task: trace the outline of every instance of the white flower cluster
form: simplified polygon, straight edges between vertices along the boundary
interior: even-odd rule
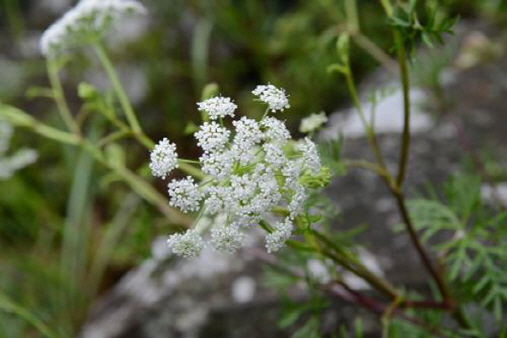
[[[244,117],[232,121],[232,129],[228,129],[224,121],[219,124],[214,121],[204,123],[194,135],[203,153],[199,159],[202,171],[209,176],[199,185],[190,177],[179,180],[172,180],[168,185],[170,204],[184,212],[201,210],[200,215],[226,218],[211,229],[210,243],[218,252],[231,253],[242,247],[243,229],[248,226],[259,225],[267,215],[273,216],[272,212],[276,210],[287,216],[277,224],[266,237],[266,247],[269,253],[278,251],[291,236],[295,219],[305,211],[305,203],[307,199],[307,188],[303,186],[301,178],[306,175],[315,176],[321,172],[321,164],[316,145],[308,138],[298,142],[293,141],[283,121],[267,115],[260,121]],[[195,257],[205,245],[201,236],[205,229],[195,228],[184,233],[171,236],[168,242],[174,253],[187,257]],[[154,176],[163,177],[171,170],[176,162],[175,146],[165,139],[156,146],[151,155],[151,166]],[[261,86],[264,98],[273,110],[289,106],[284,90],[269,86]],[[227,110],[223,107],[231,103],[230,99],[220,97],[220,101],[225,103],[202,104],[208,114],[221,117],[232,114],[233,108]],[[285,102],[280,98],[282,92]]]
[[[299,129],[300,132],[305,133],[310,133],[315,131],[328,121],[328,119],[325,113],[323,112],[322,112],[318,114],[312,114],[306,118],[302,119]]]
[[[214,97],[206,100],[202,102],[197,103],[199,110],[207,113],[212,120],[222,117],[222,118],[228,115],[234,118],[234,113],[237,107],[230,98],[217,96],[219,97]]]
[[[23,148],[14,153],[13,155],[7,156],[7,152],[9,148],[12,135],[13,135],[13,128],[11,124],[5,121],[0,121],[0,179],[8,179],[18,170],[23,168],[35,162],[38,158],[38,154],[35,150]]]
[[[168,139],[164,138],[155,146],[153,150],[150,154],[150,168],[153,176],[158,177],[165,179],[166,175],[176,168],[178,167],[178,159],[176,151],[176,146],[174,143],[170,143]]]
[[[168,193],[171,198],[170,201],[170,205],[174,207],[178,208],[184,212],[197,211],[200,206],[200,202],[203,196],[199,189],[198,185],[194,183],[194,179],[189,176],[187,178],[180,180],[172,180],[168,185]]]
[[[135,0],[81,0],[76,6],[68,11],[57,21],[50,26],[43,34],[40,41],[40,48],[43,55],[48,56],[53,56],[65,50],[86,44],[102,37],[121,19],[132,14],[142,14],[146,13],[145,7]]]
[[[198,256],[204,247],[204,243],[199,233],[195,229],[187,230],[184,234],[175,234],[171,235],[167,241],[168,244],[174,253],[188,259],[194,258]]]
[[[254,95],[258,96],[260,100],[268,104],[268,108],[273,112],[275,112],[278,110],[282,111],[286,109],[290,108],[288,98],[284,90],[276,87],[270,84],[266,85],[260,85],[255,88],[252,92]]]

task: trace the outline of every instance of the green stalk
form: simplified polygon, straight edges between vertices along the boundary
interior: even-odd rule
[[[167,202],[167,199],[144,180],[126,167],[116,164],[110,162],[98,148],[85,140],[83,140],[80,145],[94,156],[97,161],[116,174],[123,180],[140,196],[148,202],[156,207],[169,219],[175,223],[183,224],[188,226],[192,223],[192,219],[178,211],[170,207]]]
[[[358,112],[361,120],[366,132],[366,135],[373,149],[375,157],[380,166],[388,173],[382,153],[375,134],[373,129],[367,122],[363,107],[358,95],[357,90],[354,79],[351,72],[350,66],[349,65],[345,73],[346,81],[349,93]],[[390,179],[388,184],[391,184]]]
[[[365,280],[376,289],[390,298],[395,299],[399,299],[400,297],[395,287],[385,280],[377,276],[370,271],[366,267],[356,260],[351,258],[339,247],[328,238],[322,234],[315,230],[311,232],[317,239],[329,248],[332,252],[318,247],[319,252],[330,258],[341,266],[357,275]]]
[[[443,278],[434,267],[420,240],[410,217],[408,210],[406,206],[404,195],[399,191],[392,191],[395,197],[403,220],[406,228],[411,240],[417,251],[420,257],[423,264],[432,277],[435,281],[440,292],[443,298],[444,303],[450,304],[452,299],[450,291],[447,286]]]
[[[396,29],[395,34],[395,43],[397,47],[397,55],[400,71],[403,94],[404,122],[400,152],[399,159],[397,185],[400,189],[403,184],[406,174],[406,170],[408,161],[410,146],[410,85],[409,74],[407,66],[405,47],[403,43],[403,39],[400,32]]]
[[[19,127],[25,127],[45,137],[67,144],[81,147],[91,154],[100,163],[112,171],[124,180],[137,194],[150,203],[158,208],[170,219],[176,223],[188,225],[193,221],[187,216],[171,208],[168,204],[166,198],[162,195],[144,180],[126,167],[111,164],[103,154],[99,148],[88,141],[68,132],[64,132],[44,124],[36,120],[32,117],[19,109],[9,106],[0,104],[0,116],[4,117],[10,122]],[[203,176],[202,172],[187,163],[183,163],[185,167],[189,167],[196,171],[196,174]]]
[[[16,126],[30,129],[42,136],[63,143],[73,145],[78,145],[81,139],[79,136],[68,132],[62,131],[44,124],[35,119],[30,115],[19,109],[11,106],[0,103],[0,116]]]
[[[382,7],[383,5],[384,10],[389,18],[390,17],[393,15],[393,8],[391,4],[390,0],[380,0]]]
[[[140,125],[137,119],[132,106],[128,98],[124,88],[121,83],[112,63],[107,54],[103,46],[97,41],[94,45],[95,50],[98,57],[112,84],[121,106],[132,129],[135,134],[141,134],[142,130]]]
[[[47,69],[48,75],[52,89],[53,97],[57,106],[59,112],[68,130],[77,135],[81,134],[80,133],[80,129],[77,123],[74,119],[67,104],[65,99],[62,85],[58,74],[59,68],[56,60],[52,59],[47,59]]]
[[[121,106],[126,116],[130,126],[132,129],[132,133],[135,139],[145,147],[150,150],[155,146],[155,143],[144,134],[133,109],[111,61],[110,60],[105,50],[101,44],[97,42],[94,46],[96,53],[112,84]],[[206,177],[201,170],[187,163],[179,161],[178,164],[180,169],[195,177],[202,179]]]
[[[358,32],[360,30],[359,25],[358,13],[356,0],[346,0],[345,3],[345,9],[348,29],[354,33],[354,32]]]

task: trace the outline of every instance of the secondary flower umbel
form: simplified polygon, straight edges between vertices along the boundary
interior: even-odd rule
[[[275,112],[278,110],[282,111],[286,109],[290,108],[288,98],[284,90],[276,87],[270,84],[266,85],[260,85],[255,88],[252,92],[254,95],[258,96],[260,100],[268,104],[269,109],[273,112]]]
[[[180,179],[173,179],[168,185],[170,204],[184,212],[192,212],[199,211],[199,218],[203,215],[211,216],[221,220],[212,228],[209,242],[216,250],[230,254],[242,246],[244,227],[259,225],[267,217],[280,219],[266,237],[266,247],[269,253],[278,251],[291,236],[299,217],[305,213],[308,187],[302,184],[310,178],[321,174],[321,164],[316,145],[308,138],[301,141],[293,140],[283,121],[267,115],[259,121],[245,117],[231,121],[232,128],[228,128],[226,121],[221,120],[220,125],[214,121],[204,123],[194,135],[203,152],[199,160],[202,171],[209,176],[197,185],[191,177]],[[174,253],[189,258],[197,256],[205,244],[202,238],[206,229],[200,226],[181,234],[172,235],[168,242]],[[174,145],[164,138],[151,153],[151,167],[154,176],[163,177],[176,167],[177,159]],[[200,103],[199,108],[207,113],[211,119],[232,116],[236,107],[229,98],[217,97]],[[288,108],[289,104],[284,91],[271,85],[257,87],[255,91],[272,111]]]
[[[142,14],[146,13],[146,9],[138,2],[134,0],[81,0],[77,5],[66,13],[57,21],[50,26],[43,34],[40,41],[40,48],[43,55],[51,57],[60,53],[65,50],[93,42],[101,38],[121,19],[132,14]]]

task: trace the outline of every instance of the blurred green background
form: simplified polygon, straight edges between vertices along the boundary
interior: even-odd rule
[[[327,66],[336,61],[335,45],[337,36],[344,27],[343,0],[263,0],[251,1],[229,0],[144,0],[149,12],[148,18],[131,21],[121,28],[108,45],[116,66],[130,93],[145,131],[153,139],[168,137],[177,142],[181,155],[193,156],[198,153],[186,132],[190,121],[199,121],[196,104],[206,83],[219,83],[221,94],[234,98],[245,115],[261,114],[250,100],[250,91],[258,84],[269,82],[285,88],[290,95],[291,113],[284,116],[295,134],[301,117],[322,111],[328,114],[348,103],[345,85],[339,75],[327,73]],[[150,255],[153,237],[169,232],[167,222],[159,212],[141,201],[83,153],[18,129],[11,149],[27,146],[38,149],[40,157],[36,163],[0,183],[0,308],[7,311],[0,311],[0,337],[37,337],[41,334],[34,328],[38,318],[62,336],[72,336],[77,332],[92,302],[131,268]],[[44,59],[38,53],[37,45],[40,34],[73,3],[63,0],[0,0],[0,101],[20,107],[52,125],[61,126],[51,100],[39,96],[38,86],[48,86]],[[420,3],[439,3],[447,14],[469,20],[480,18],[503,26],[507,4],[506,0],[427,0]],[[76,54],[62,75],[67,96],[74,111],[82,109],[77,90],[78,84],[83,81],[94,82],[100,89],[104,81],[87,52]],[[386,51],[392,46],[391,36],[378,0],[358,0],[363,33]],[[355,45],[351,59],[358,81],[379,67],[374,59]],[[141,168],[146,165],[149,154],[135,143],[127,143],[128,150],[122,154],[131,168]]]

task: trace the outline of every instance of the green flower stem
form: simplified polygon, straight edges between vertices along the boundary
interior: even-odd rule
[[[119,130],[108,135],[99,140],[97,146],[98,147],[100,148],[112,142],[114,142],[123,138],[131,134],[129,133],[131,132],[127,131]]]
[[[98,148],[86,140],[82,140],[80,145],[93,156],[100,163],[119,176],[140,196],[148,202],[157,207],[167,218],[176,223],[182,224],[189,226],[192,222],[191,218],[172,208],[168,204],[166,198],[162,195],[143,179],[127,168],[118,164],[110,162]]]
[[[375,163],[371,163],[366,161],[358,160],[344,160],[343,162],[346,167],[355,168],[359,168],[369,170],[387,179],[392,179],[390,173],[385,170],[386,169],[382,167]]]
[[[390,17],[393,15],[393,8],[391,3],[390,0],[380,0],[382,7],[383,5],[384,10],[389,18]]]
[[[93,45],[101,63],[105,70],[113,86],[113,88],[118,98],[132,130],[132,134],[136,140],[142,144],[145,147],[150,150],[155,146],[155,143],[145,135],[136,117],[135,113],[123,87],[113,66],[105,50],[101,44],[97,42]],[[178,164],[180,169],[185,172],[200,179],[205,178],[205,175],[197,168],[185,162],[179,161]]]
[[[179,169],[201,180],[205,179],[206,175],[199,169],[183,160],[178,160],[178,169]]]
[[[186,225],[193,223],[191,218],[170,207],[167,202],[167,199],[156,190],[147,182],[126,167],[110,162],[97,146],[77,135],[59,130],[41,123],[28,114],[16,108],[4,104],[0,104],[0,116],[19,127],[24,127],[29,129],[44,137],[58,141],[62,143],[81,147],[93,156],[97,161],[116,174],[123,180],[140,196],[148,202],[160,209],[162,213],[174,222]]]
[[[366,51],[369,55],[375,59],[383,66],[392,73],[397,73],[398,69],[397,63],[387,54],[378,46],[370,39],[359,31],[355,32],[350,31],[351,36],[359,47]]]
[[[95,50],[98,57],[112,84],[121,106],[131,127],[135,134],[143,133],[141,127],[137,119],[131,104],[123,87],[120,81],[112,63],[109,58],[103,46],[97,41],[94,45]]]
[[[322,243],[328,247],[328,249],[323,249],[319,246],[316,247],[320,253],[330,258],[338,264],[348,270],[367,281],[371,285],[380,292],[392,299],[399,299],[400,296],[395,287],[386,280],[374,274],[358,261],[345,252],[338,246],[328,238],[316,230],[311,230],[312,235]]]
[[[398,299],[399,296],[395,288],[388,282],[377,276],[371,272],[359,262],[348,255],[331,241],[326,237],[315,230],[312,230],[310,235],[326,245],[333,251],[324,249],[314,241],[313,246],[309,246],[293,241],[287,241],[287,245],[299,251],[310,251],[321,254],[333,260],[337,264],[365,280],[376,289],[388,297],[394,299]],[[273,231],[273,227],[267,222],[262,219],[259,224],[266,232],[270,233]]]
[[[353,76],[349,65],[345,74],[347,86],[349,93],[358,112],[361,120],[366,132],[367,137],[371,145],[374,152],[375,157],[380,166],[384,168],[387,168],[380,148],[374,131],[367,121],[361,102],[358,95],[357,90]]]
[[[326,257],[330,258],[332,260],[337,264],[365,280],[373,287],[378,291],[391,299],[396,299],[398,295],[397,291],[388,283],[386,281],[375,275],[368,270],[364,270],[359,266],[354,265],[347,259],[327,250],[320,250],[320,253]]]
[[[77,145],[80,143],[81,137],[75,134],[59,130],[41,123],[30,115],[15,107],[0,103],[0,116],[16,126],[30,129],[44,137],[67,144],[73,145]]]
[[[183,159],[179,158],[178,161],[182,163],[200,164],[200,162],[195,160]]]
[[[399,167],[397,181],[397,185],[401,188],[405,179],[410,147],[410,85],[409,74],[407,66],[406,53],[402,35],[398,30],[395,30],[395,43],[397,47],[397,56],[400,69],[400,73],[403,93],[404,123],[399,160]]]
[[[263,114],[263,115],[260,120],[261,121],[268,115],[269,111],[269,107],[267,107],[264,113]]]
[[[52,95],[54,99],[57,106],[59,112],[68,130],[75,134],[80,135],[80,130],[79,126],[72,116],[72,115],[68,106],[65,99],[62,85],[58,74],[59,68],[56,60],[52,59],[47,59],[47,71],[51,86],[52,90]]]
[[[359,23],[358,15],[357,6],[356,0],[346,0],[345,3],[345,9],[348,29],[352,32],[356,32],[360,30]]]
[[[395,183],[391,175],[387,168],[373,129],[367,124],[364,114],[361,103],[357,94],[357,90],[349,67],[346,73],[347,85],[354,103],[359,112],[362,121],[364,125],[367,136],[373,148],[379,167],[383,169],[379,174],[385,181],[396,200],[406,228],[411,240],[419,255],[423,264],[437,284],[439,290],[446,304],[451,306],[452,300],[451,295],[447,285],[443,278],[433,266],[430,259],[423,246],[414,227],[408,212],[404,195],[401,191],[401,187],[405,177],[410,147],[410,104],[409,91],[410,87],[408,70],[406,60],[406,53],[401,32],[395,30],[395,41],[397,49],[397,57],[400,70],[404,101],[404,126],[402,136],[402,144],[400,148],[399,172]],[[393,10],[389,0],[381,0],[383,6],[388,16],[392,16]]]
[[[443,278],[434,267],[419,238],[409,214],[406,204],[406,200],[403,194],[400,190],[391,190],[396,199],[401,215],[410,238],[418,253],[423,264],[435,281],[445,303],[451,306],[452,304],[452,297],[449,289]]]

